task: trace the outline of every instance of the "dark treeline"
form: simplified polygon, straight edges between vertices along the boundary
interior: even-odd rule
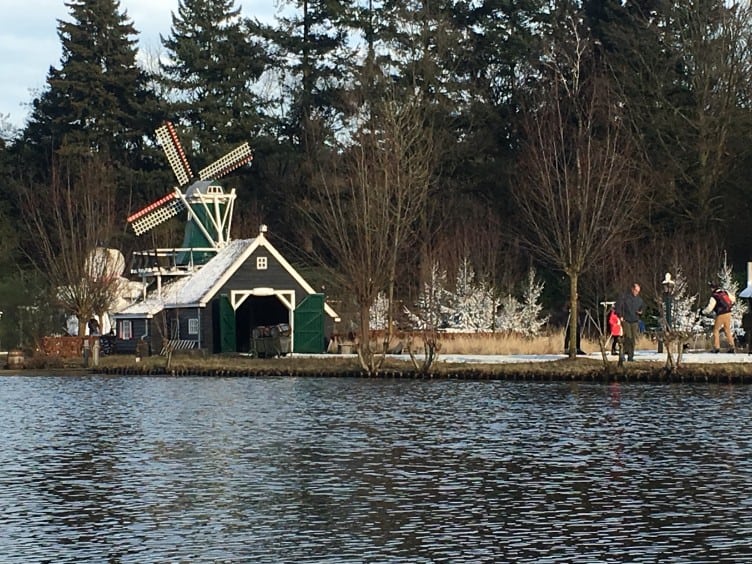
[[[183,223],[171,220],[138,239],[127,229],[126,216],[166,193],[176,183],[152,132],[166,119],[176,124],[193,169],[197,171],[243,141],[254,147],[254,164],[222,180],[238,191],[233,236],[252,237],[266,223],[275,244],[314,284],[358,310],[381,291],[410,304],[435,263],[452,272],[466,259],[504,295],[517,293],[530,265],[546,283],[545,305],[553,311],[573,295],[591,308],[640,281],[647,301],[657,303],[663,275],[680,267],[694,292],[704,295],[704,285],[728,259],[743,284],[752,240],[749,131],[752,114],[752,13],[747,3],[722,0],[517,0],[288,0],[274,26],[241,15],[233,0],[181,0],[162,39],[162,51],[137,58],[137,29],[116,0],[69,0],[70,16],[58,24],[63,58],[48,71],[46,87],[29,101],[32,111],[21,131],[5,131],[0,151],[1,304],[14,320],[0,337],[15,342],[19,324],[49,322],[25,306],[43,306],[47,291],[64,283],[49,261],[81,259],[70,239],[118,248],[128,257],[133,249],[179,245]],[[89,204],[71,207],[68,193]]]

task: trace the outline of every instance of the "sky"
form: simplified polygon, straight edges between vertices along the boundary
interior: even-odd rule
[[[21,128],[29,114],[28,105],[39,91],[43,89],[50,66],[60,67],[61,47],[57,32],[58,19],[70,21],[69,11],[65,5],[66,0],[0,0],[0,123],[5,118],[14,127]],[[156,53],[160,51],[159,35],[168,36],[171,25],[171,13],[177,11],[179,0],[120,0],[121,12],[125,11],[139,33],[139,47],[147,53]],[[278,0],[236,0],[235,7],[241,7],[243,15],[270,22],[277,12]]]

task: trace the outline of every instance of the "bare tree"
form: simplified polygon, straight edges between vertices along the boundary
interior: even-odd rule
[[[101,246],[113,236],[117,224],[114,212],[114,181],[111,169],[94,155],[80,161],[62,163],[57,161],[53,164],[51,178],[47,185],[26,186],[21,189],[20,200],[25,226],[30,237],[30,244],[24,249],[29,259],[49,285],[60,306],[68,313],[77,316],[79,323],[79,335],[83,335],[87,320],[110,310],[117,296],[121,273],[113,262],[112,255]]]
[[[749,154],[747,117],[752,73],[752,7],[747,0],[724,2],[699,2],[677,3],[673,13],[678,25],[670,27],[676,34],[666,40],[674,40],[678,66],[684,70],[687,82],[685,86],[693,95],[681,97],[691,102],[680,105],[670,99],[651,102],[654,106],[665,107],[669,115],[678,117],[679,121],[674,130],[659,138],[677,172],[674,188],[676,192],[672,203],[694,232],[707,230],[711,224],[726,220],[727,214],[722,195],[724,184],[728,184],[730,174],[745,161],[741,157]]]
[[[417,94],[399,96],[389,89],[381,100],[371,102],[361,114],[353,136],[333,159],[331,170],[322,174],[322,179],[311,199],[305,202],[302,211],[310,220],[322,242],[323,254],[331,259],[324,261],[345,290],[350,292],[358,307],[359,335],[358,353],[362,368],[369,373],[376,372],[383,362],[386,346],[380,357],[372,351],[370,342],[369,311],[379,291],[386,291],[391,305],[399,257],[415,237],[416,223],[423,215],[428,202],[434,158],[434,146],[423,99]],[[386,344],[392,335],[387,331]]]
[[[546,67],[549,80],[541,97],[531,99],[523,124],[523,140],[517,180],[513,192],[524,228],[521,235],[533,253],[564,273],[569,280],[570,322],[569,357],[576,358],[579,276],[612,251],[614,246],[625,240],[636,223],[636,212],[641,192],[636,168],[630,158],[633,152],[628,130],[620,116],[620,106],[594,56],[591,44],[583,38],[577,23],[571,20],[572,43],[558,43],[550,51]]]

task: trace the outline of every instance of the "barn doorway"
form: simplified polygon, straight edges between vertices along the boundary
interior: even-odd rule
[[[260,296],[249,295],[236,310],[236,325],[237,347],[238,352],[249,352],[252,330],[256,327],[291,323],[290,310],[276,295]]]

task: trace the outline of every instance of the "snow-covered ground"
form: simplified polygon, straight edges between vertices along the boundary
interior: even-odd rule
[[[566,355],[464,355],[439,355],[439,361],[449,363],[511,363],[534,362],[544,362],[565,359]],[[682,363],[712,364],[721,363],[752,363],[752,355],[739,352],[732,354],[724,352],[715,354],[705,351],[700,352],[687,352],[682,355]],[[635,362],[648,362],[665,363],[667,359],[666,352],[658,353],[653,350],[635,351]],[[600,352],[594,352],[586,355],[579,355],[578,358],[587,358],[599,360],[602,358]],[[609,355],[608,360],[617,362],[617,357]],[[410,357],[403,355],[406,359]]]
[[[567,355],[561,354],[535,355],[472,355],[450,354],[439,354],[436,362],[451,363],[469,363],[484,364],[509,363],[547,362],[565,359]],[[690,351],[682,354],[682,363],[691,364],[752,363],[752,355],[742,352],[731,354],[723,351],[716,354],[706,351]],[[658,353],[654,350],[637,350],[635,354],[635,362],[645,362],[666,363],[667,357],[666,352]],[[601,356],[600,352],[592,352],[585,355],[579,355],[578,358],[586,358],[600,360]],[[409,355],[390,355],[390,358],[409,361]],[[616,363],[617,357],[609,355],[608,360]],[[336,355],[355,357],[352,355]]]

